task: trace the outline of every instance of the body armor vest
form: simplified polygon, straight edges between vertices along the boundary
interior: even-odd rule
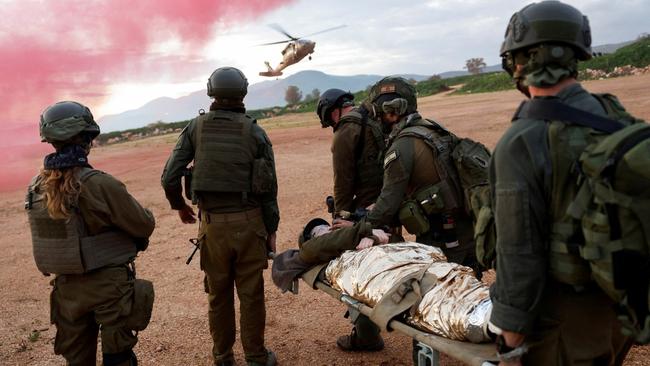
[[[38,176],[30,184],[25,205],[31,230],[34,257],[38,270],[45,274],[80,274],[110,265],[119,265],[132,261],[137,255],[136,245],[130,236],[120,231],[111,231],[88,237],[84,221],[76,204],[72,208],[73,214],[67,219],[53,219],[49,216],[44,194],[41,190],[42,177]],[[79,179],[82,184],[90,177],[102,172],[88,168],[82,168],[79,172]]]
[[[192,182],[192,192],[252,192],[252,171],[258,144],[251,132],[255,120],[241,113],[217,110],[198,117],[196,135],[194,164]]]

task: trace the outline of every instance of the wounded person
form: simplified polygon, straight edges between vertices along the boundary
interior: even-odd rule
[[[332,287],[373,308],[372,320],[384,329],[389,321],[399,315],[409,324],[421,330],[451,339],[477,343],[489,341],[487,323],[491,309],[488,287],[474,277],[472,269],[455,263],[449,263],[440,249],[421,244],[410,242],[373,246],[372,244],[388,242],[388,236],[383,233],[374,232],[370,224],[362,221],[352,226],[334,230],[323,219],[313,219],[305,228],[299,237],[300,249],[287,251],[280,254],[274,259],[272,275],[275,284],[284,291],[290,288],[292,281],[314,266],[329,262],[324,272],[326,282]]]
[[[359,250],[367,248],[377,244],[386,244],[391,236],[382,230],[373,229],[371,224],[362,220],[351,226],[344,227],[334,230],[326,220],[319,218],[315,218],[308,222],[299,236],[299,250],[291,249],[276,255],[273,262],[272,273],[273,282],[283,291],[288,291],[293,281],[306,271],[316,265],[326,263],[339,256],[346,251],[355,249]]]

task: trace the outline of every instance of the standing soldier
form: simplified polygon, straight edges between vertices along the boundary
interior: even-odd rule
[[[383,166],[384,135],[380,123],[368,117],[368,111],[363,107],[354,107],[354,95],[339,89],[329,89],[322,94],[318,102],[317,113],[323,128],[331,126],[335,130],[331,149],[333,158],[334,184],[334,213],[335,223],[340,219],[349,220],[353,214],[365,211],[367,207],[374,203],[381,190],[383,175]],[[378,327],[364,315],[360,314],[350,335],[341,336],[337,340],[337,347],[347,351],[380,351],[385,346]]]
[[[450,261],[476,268],[474,249],[472,219],[464,213],[462,188],[451,159],[452,137],[450,133],[435,122],[424,119],[417,113],[417,101],[415,87],[402,77],[386,77],[378,82],[371,88],[367,101],[369,110],[373,111],[391,131],[389,137],[383,165],[384,170],[383,187],[374,207],[368,214],[368,218],[375,228],[390,224],[398,219],[410,233],[415,234],[417,242],[440,247]]]
[[[384,136],[380,123],[368,117],[368,112],[363,106],[355,108],[353,95],[340,89],[329,89],[321,95],[317,108],[317,113],[323,128],[332,127],[334,134],[331,149],[332,153],[334,178],[334,217],[347,219],[359,209],[365,209],[375,201],[381,190],[383,175],[383,151],[385,147]]]
[[[279,216],[277,200],[277,185],[272,144],[264,131],[253,119],[246,115],[243,100],[247,92],[248,81],[240,70],[230,67],[223,67],[212,72],[207,85],[207,95],[215,99],[208,113],[201,112],[181,133],[162,175],[162,185],[173,210],[178,210],[182,223],[195,223],[195,213],[182,197],[181,179],[188,164],[193,161],[191,187],[192,201],[198,203],[200,224],[199,235],[201,266],[206,275],[206,290],[209,294],[209,322],[213,343],[213,357],[216,365],[234,365],[232,348],[236,333],[233,286],[236,285],[241,311],[241,340],[248,365],[276,365],[276,355],[264,347],[265,316],[263,271],[267,266],[267,252],[274,252]]]
[[[146,249],[155,225],[154,218],[150,211],[142,207],[127,191],[124,184],[108,174],[92,168],[87,159],[94,139],[99,135],[100,130],[88,108],[76,102],[64,101],[48,107],[41,116],[40,131],[42,141],[52,144],[57,152],[45,156],[43,170],[31,181],[25,204],[32,234],[33,252],[37,267],[44,275],[55,274],[51,299],[51,318],[57,329],[53,350],[64,357],[69,365],[96,365],[97,335],[101,331],[103,364],[109,366],[133,366],[138,364],[133,349],[137,341],[137,332],[145,329],[150,320],[154,296],[152,282],[135,278],[134,260],[138,252]]]
[[[583,242],[593,239],[582,233],[579,223],[569,215],[577,210],[571,202],[577,193],[579,168],[576,163],[586,145],[603,134],[583,125],[571,123],[577,115],[590,115],[592,119],[611,118],[628,125],[623,108],[613,95],[590,95],[576,80],[578,73],[578,62],[591,58],[591,38],[588,20],[579,10],[558,1],[546,1],[528,5],[511,17],[501,49],[504,69],[515,79],[517,88],[531,100],[521,106],[496,148],[490,166],[490,181],[493,191],[497,237],[497,280],[490,290],[493,306],[490,326],[499,335],[497,342],[502,365],[621,365],[629,348],[629,342],[621,333],[614,302],[590,279],[612,270],[612,263],[607,267],[593,267],[593,275],[586,259],[595,259],[594,252],[589,253]],[[541,103],[565,106],[552,117],[535,116],[532,109]],[[542,114],[552,112],[550,108],[543,108]],[[644,300],[647,311],[647,292]]]

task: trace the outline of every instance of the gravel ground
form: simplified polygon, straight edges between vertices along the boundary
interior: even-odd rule
[[[191,249],[187,239],[196,235],[197,226],[181,224],[176,214],[169,207],[158,182],[162,167],[174,143],[174,137],[165,136],[100,148],[93,151],[90,158],[95,167],[109,172],[123,181],[134,196],[153,211],[157,220],[157,227],[148,250],[137,260],[138,276],[154,281],[157,295],[151,324],[141,335],[135,350],[142,365],[211,365],[211,343],[207,319],[207,298],[203,292],[202,277],[196,258],[189,267],[184,261]],[[0,365],[64,365],[63,358],[53,355],[52,346],[56,329],[49,323],[49,278],[45,278],[37,271],[32,258],[28,225],[22,208],[24,195],[23,188],[15,187],[0,194],[0,230],[2,234],[0,264]],[[350,331],[350,324],[343,318],[344,306],[322,292],[309,289],[302,284],[299,295],[282,294],[273,286],[266,270],[267,327],[266,332],[266,345],[277,353],[280,363],[284,365],[410,365],[411,339],[395,333],[385,335],[386,350],[376,353],[344,353],[335,347],[335,338]],[[275,149],[279,182],[279,200],[282,218],[278,235],[279,250],[295,247],[299,229],[313,216],[327,217],[323,199],[331,192],[330,130],[322,130],[312,113],[279,117],[262,123],[271,126],[287,124],[307,125],[293,128],[273,128],[269,133]],[[509,123],[510,117],[521,99],[516,91],[464,96],[448,96],[440,95],[419,99],[421,114],[440,121],[456,133],[479,140],[492,148]],[[650,75],[591,82],[586,86],[594,92],[608,91],[618,95],[631,112],[650,121]],[[633,348],[624,365],[650,365],[650,346]],[[36,172],[40,159],[26,160],[23,165]],[[244,363],[240,342],[235,345],[235,355],[239,363]],[[444,356],[441,365],[459,365],[453,360]]]

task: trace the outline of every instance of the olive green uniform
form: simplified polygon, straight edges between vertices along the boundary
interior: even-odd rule
[[[586,288],[577,288],[557,282],[549,274],[549,249],[553,216],[563,214],[552,212],[551,205],[552,199],[557,193],[551,189],[555,175],[552,169],[548,142],[549,122],[531,119],[516,119],[496,146],[490,167],[490,182],[493,190],[497,234],[497,280],[490,290],[493,306],[491,322],[502,329],[524,334],[530,349],[521,361],[526,365],[620,365],[629,348],[629,342],[621,334],[613,303],[595,284]],[[606,117],[605,111],[599,102],[579,85],[575,84],[565,88],[556,97],[570,106]]]
[[[207,161],[219,170],[235,176],[239,174],[245,179],[252,174],[253,164],[243,163],[242,156],[249,155],[270,161],[273,172],[270,192],[262,194],[252,194],[249,187],[224,185],[228,177],[200,183],[209,189],[211,184],[219,190],[196,190],[193,182],[193,195],[200,209],[201,268],[206,274],[206,290],[209,294],[209,321],[213,344],[213,354],[215,362],[229,361],[233,359],[232,347],[235,341],[235,316],[233,286],[237,288],[241,312],[241,338],[247,361],[265,364],[268,354],[264,346],[264,335],[265,319],[263,270],[267,265],[266,237],[277,230],[279,219],[279,211],[277,203],[277,184],[271,143],[263,129],[251,119],[243,116],[243,110],[217,110],[193,119],[183,131],[165,167],[162,177],[162,186],[173,209],[180,209],[186,204],[182,196],[181,178],[183,171],[200,154],[197,148],[202,133],[211,132],[212,136],[203,136],[217,144],[225,144],[220,153],[208,154]],[[248,119],[246,126],[250,125],[250,131],[240,131],[234,127],[236,121]],[[215,119],[201,132],[198,127],[200,118]],[[250,136],[239,143],[237,138],[243,133]]]
[[[368,220],[376,227],[390,225],[397,220],[397,215],[401,204],[415,193],[424,188],[441,182],[441,173],[438,168],[437,158],[438,154],[421,138],[404,134],[406,127],[431,124],[415,113],[404,118],[395,125],[389,137],[389,146],[385,154],[383,188],[374,208],[368,215]],[[450,261],[470,266],[475,265],[472,219],[464,215],[459,214],[456,207],[455,212],[449,211],[454,216],[456,228],[455,233],[460,246],[448,248],[446,244],[449,239],[443,231],[443,214],[433,214],[428,217],[431,229],[417,236],[416,240],[421,243],[440,247]],[[454,187],[459,192],[461,187]]]
[[[380,123],[366,116],[365,121],[359,108],[354,108],[345,114],[334,128],[334,136],[331,147],[333,163],[335,213],[346,211],[353,214],[358,208],[365,208],[375,202],[381,190],[383,175],[383,151],[385,147],[384,136]]]
[[[131,350],[137,342],[137,336],[127,323],[134,307],[134,273],[126,263],[124,265],[104,267],[87,273],[75,275],[59,275],[52,281],[53,289],[51,296],[51,321],[58,327],[54,345],[55,354],[62,354],[70,365],[95,365],[98,333],[101,330],[102,350],[103,354],[116,354]],[[89,177],[81,186],[78,204],[88,235],[94,235],[113,230],[123,231],[137,240],[145,240],[152,234],[155,224],[154,218],[150,211],[144,208],[128,193],[123,184],[105,172]]]

